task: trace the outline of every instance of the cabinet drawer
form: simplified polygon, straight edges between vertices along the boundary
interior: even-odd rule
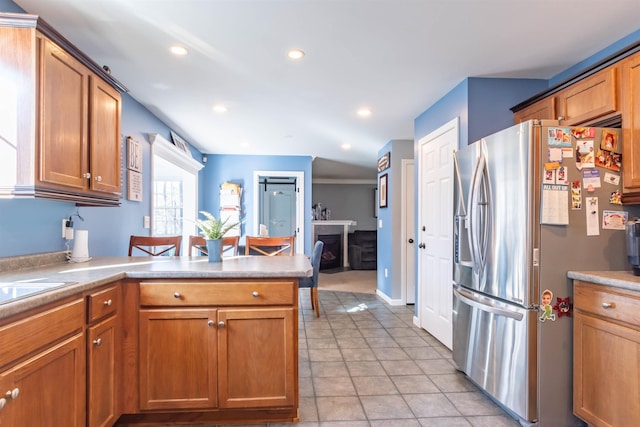
[[[606,318],[628,323],[632,325],[640,325],[640,294],[636,297],[627,292],[622,292],[613,287],[585,285],[579,281],[580,285],[574,287],[575,309],[597,315]]]
[[[82,329],[84,322],[84,307],[82,298],[51,309],[30,315],[22,320],[16,321],[0,327],[0,366],[27,355],[51,343]]]
[[[91,294],[87,296],[87,323],[95,322],[94,321],[116,312],[120,303],[119,292],[119,286],[113,286],[108,288]]]
[[[160,281],[140,283],[140,304],[148,306],[178,306],[243,305],[291,305],[295,302],[297,286],[294,279],[287,280],[239,281],[174,282]]]

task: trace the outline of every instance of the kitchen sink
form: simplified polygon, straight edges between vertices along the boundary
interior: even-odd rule
[[[59,282],[35,281],[33,282],[0,282],[0,304],[3,303],[26,297],[55,288],[74,283],[75,282]]]

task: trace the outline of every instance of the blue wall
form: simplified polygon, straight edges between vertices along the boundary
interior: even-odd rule
[[[382,221],[383,227],[378,227],[377,240],[377,289],[389,298],[393,298],[393,285],[392,281],[393,275],[393,262],[392,264],[393,253],[391,249],[393,246],[393,236],[391,232],[392,229],[393,213],[392,209],[394,200],[393,183],[394,182],[393,165],[389,168],[377,174],[379,184],[381,175],[387,174],[387,208],[378,208],[378,222]],[[378,158],[389,152],[391,153],[391,160],[396,159],[393,150],[393,141],[390,141],[381,148],[378,152]],[[387,277],[385,277],[385,267],[387,270]]]
[[[312,158],[308,156],[271,156],[249,155],[217,155],[209,154],[200,184],[200,188],[203,193],[201,210],[206,210],[217,216],[220,208],[219,201],[219,189],[221,184],[227,181],[238,184],[243,188],[242,203],[242,211],[244,219],[242,227],[242,235],[258,235],[258,231],[253,229],[255,220],[253,206],[253,170],[276,171],[299,171],[304,173],[304,189],[305,197],[304,201],[305,253],[311,254],[311,222]]]

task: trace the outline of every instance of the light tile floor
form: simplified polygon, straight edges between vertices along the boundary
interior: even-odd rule
[[[331,426],[391,426],[395,427],[414,426],[501,426],[518,427],[518,423],[465,378],[452,364],[450,351],[424,330],[413,325],[414,306],[390,306],[376,295],[359,293],[319,291],[321,317],[317,318],[311,310],[308,289],[300,289],[299,350],[300,427]],[[291,423],[272,423],[268,426],[291,426]]]
[[[454,368],[449,350],[424,330],[413,325],[413,306],[391,306],[375,295],[362,293],[319,291],[321,317],[317,318],[311,309],[308,289],[301,289],[299,308],[299,386],[300,423],[249,424],[253,427],[412,427],[416,426],[443,427],[481,426],[485,427],[518,427],[521,426]]]

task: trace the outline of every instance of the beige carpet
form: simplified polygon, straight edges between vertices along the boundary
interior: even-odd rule
[[[331,274],[319,272],[318,290],[340,291],[375,294],[377,287],[377,270],[350,270]]]

